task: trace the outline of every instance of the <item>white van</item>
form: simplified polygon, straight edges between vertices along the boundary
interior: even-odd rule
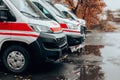
[[[44,0],[31,0],[35,5],[36,6],[41,10],[39,11],[42,11],[47,17],[56,21],[62,26],[63,30],[63,32],[67,35],[68,41],[68,45],[71,46],[72,46],[72,52],[76,50],[78,49],[76,48],[81,48],[82,42],[83,44],[84,40],[83,34],[82,36],[80,29],[81,31],[81,27],[79,23],[80,22],[78,22],[74,20],[69,20],[66,16],[65,18],[64,13],[62,16],[62,13],[58,10],[56,10],[58,9],[54,7],[54,5]]]
[[[54,6],[62,12],[66,17],[77,21],[80,22],[80,25],[83,26],[83,30],[81,30],[81,33],[86,34],[86,28],[87,30],[86,25],[86,21],[83,19],[78,18],[70,9],[61,4],[54,4]]]
[[[28,0],[0,0],[0,58],[4,65],[8,70],[14,73],[20,73],[25,71],[28,67],[31,62],[34,61],[33,63],[37,63],[42,61],[43,59],[47,58],[52,60],[56,60],[60,58],[62,55],[62,51],[66,49],[67,47],[67,39],[64,33],[62,33],[62,30],[59,24],[56,22],[47,18],[36,10],[31,4],[30,6],[30,1]]]

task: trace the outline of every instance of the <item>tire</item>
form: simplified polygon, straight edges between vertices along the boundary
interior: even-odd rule
[[[30,57],[27,50],[26,49],[22,47],[17,45],[12,45],[14,46],[11,46],[6,49],[5,50],[3,54],[3,56],[2,60],[5,67],[6,68],[11,72],[17,74],[22,73],[26,71],[30,63]]]

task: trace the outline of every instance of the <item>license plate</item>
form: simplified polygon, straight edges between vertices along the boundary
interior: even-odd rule
[[[77,51],[75,47],[76,46],[71,46],[70,48],[71,52],[73,52]]]
[[[85,46],[84,43],[81,44],[73,46],[70,47],[71,52],[74,52],[81,48],[83,48]]]

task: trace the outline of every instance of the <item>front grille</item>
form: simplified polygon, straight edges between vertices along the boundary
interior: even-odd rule
[[[48,49],[55,49],[60,48],[56,45],[58,44],[47,42],[43,42],[44,47]]]
[[[81,34],[85,34],[86,32],[86,27],[85,26],[81,26],[81,31],[80,29],[81,33]]]
[[[57,42],[59,46],[63,45],[65,42],[66,41],[66,37],[61,37],[63,38],[57,38]]]
[[[79,41],[79,45],[80,44],[84,42],[84,37],[80,37],[82,38],[77,38],[75,39]]]
[[[81,31],[80,29],[82,35],[83,33],[84,35],[84,26],[81,26]]]

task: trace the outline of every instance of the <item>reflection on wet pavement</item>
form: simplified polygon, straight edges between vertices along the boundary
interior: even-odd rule
[[[120,33],[104,33],[104,36],[103,33],[102,33],[100,34],[99,34],[101,38],[99,40],[94,37],[98,36],[97,37],[99,36],[95,35],[94,36],[93,42],[98,40],[98,42],[103,42],[98,44],[100,45],[104,45],[104,47],[100,48],[98,52],[99,53],[100,51],[100,53],[103,58],[101,62],[103,62],[99,64],[99,66],[101,69],[101,70],[104,74],[103,78],[104,77],[102,80],[120,80],[120,43],[119,45],[120,41]],[[88,44],[91,44],[91,40],[90,43]],[[97,44],[96,44],[97,46],[99,45]],[[93,51],[95,51],[94,48]],[[100,79],[95,79],[98,80]]]
[[[6,71],[2,68],[4,67],[0,66],[0,80],[120,80],[120,37],[120,33],[97,33],[93,34],[94,33],[90,34],[89,35],[86,41],[86,45],[83,51],[80,55],[74,54],[76,53],[71,54],[65,59],[61,62],[47,62],[34,68],[34,67],[27,73],[23,75],[14,75],[9,73],[5,73]]]
[[[102,67],[105,74],[105,80],[120,80],[120,49],[116,47],[118,46],[116,45],[117,46],[112,47],[114,46],[107,46],[101,50],[102,54],[104,57],[103,62],[105,63],[100,66]]]
[[[69,63],[77,65],[77,66],[74,70],[77,75],[79,75],[79,77],[75,80],[104,80],[104,72],[103,74],[102,67],[100,65],[102,64],[103,58],[101,55],[101,51],[100,50],[105,47],[102,45],[95,45],[97,46],[93,45],[87,45],[86,44],[85,49],[84,53],[82,53],[82,56],[78,56],[74,57],[76,56],[71,56],[66,59],[70,59],[67,61],[72,61]],[[81,64],[80,62],[81,60]]]

